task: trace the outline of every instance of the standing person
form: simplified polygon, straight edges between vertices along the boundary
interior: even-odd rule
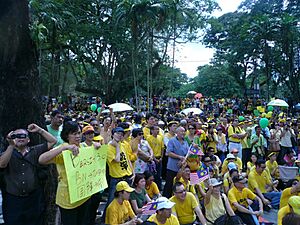
[[[241,140],[243,140],[246,136],[246,132],[239,127],[239,120],[236,118],[235,118],[232,123],[233,124],[229,126],[228,131],[229,142],[229,146],[228,147],[230,153],[232,149],[236,149],[239,151],[239,155],[238,155],[241,160],[242,158],[242,147]]]
[[[64,122],[64,117],[62,113],[60,111],[56,110],[50,114],[51,120],[51,122],[47,127],[48,132],[52,135],[57,139],[57,144],[56,142],[55,147],[63,143],[63,141],[60,136],[62,128],[63,120]]]
[[[6,225],[15,225],[19,224],[30,225],[42,225],[45,211],[45,203],[43,187],[39,180],[38,169],[39,166],[38,159],[41,154],[47,151],[56,144],[57,140],[49,133],[35,124],[30,124],[27,129],[18,129],[9,133],[6,139],[8,141],[9,145],[5,151],[0,154],[0,168],[4,168],[4,178],[5,186],[2,190],[3,204],[3,218]],[[30,147],[28,145],[30,141],[28,130],[31,133],[39,133],[47,142],[43,144]]]
[[[293,151],[292,148],[293,147],[291,139],[292,138],[295,136],[294,133],[293,129],[291,129],[290,125],[286,123],[285,125],[284,123],[284,127],[281,128],[280,142],[280,149],[279,154],[277,158],[278,163],[281,165],[285,164],[284,157],[287,151]]]
[[[104,144],[108,144],[112,139],[112,130],[115,126],[115,119],[114,115],[113,110],[112,108],[109,108],[110,114],[110,118],[109,116],[105,118],[104,117],[103,123],[103,127],[101,127],[100,132],[101,138],[102,136],[104,140]],[[100,112],[97,116],[97,120],[99,121],[100,116]]]
[[[168,130],[168,131],[169,132],[165,133],[164,138],[164,142],[165,146],[168,146],[168,143],[171,138],[175,137],[176,133],[175,134],[176,130],[177,126],[178,128],[178,122],[176,121],[171,121],[167,124]]]
[[[155,181],[161,191],[162,188],[162,180],[161,176],[162,166],[162,157],[164,153],[164,147],[163,136],[159,135],[159,127],[157,126],[153,126],[151,127],[150,128],[150,136],[146,139],[148,142],[153,152],[154,157],[153,158],[154,161],[156,166],[156,173],[154,173],[154,174]]]
[[[183,184],[179,182],[176,182],[173,186],[173,190],[174,196],[170,198],[170,201],[174,202],[175,204],[172,209],[173,214],[176,215],[181,225],[192,225],[195,221],[197,216],[201,223],[202,224],[206,224],[206,221],[202,213],[198,203],[195,197],[191,192],[187,192],[185,189]]]
[[[172,188],[173,180],[179,170],[181,166],[186,160],[186,156],[188,152],[189,147],[187,142],[184,138],[185,133],[185,129],[182,127],[178,127],[176,130],[176,137],[171,138],[168,144],[166,152],[168,159],[166,177],[166,183],[164,187],[163,194],[164,197],[170,198],[172,193]]]
[[[223,164],[223,160],[224,161],[226,157],[225,153],[226,155],[227,147],[226,137],[225,135],[222,131],[222,127],[217,127],[217,140],[218,142],[216,146],[217,151],[217,155],[220,159]]]
[[[135,215],[128,200],[129,200],[130,195],[134,190],[134,189],[130,187],[126,181],[121,181],[116,184],[116,187],[114,195],[114,199],[109,205],[106,211],[105,216],[105,224],[118,225],[116,224],[123,225],[135,225],[139,222]]]
[[[265,159],[266,155],[264,147],[265,143],[265,139],[263,135],[261,133],[261,128],[260,126],[256,126],[255,128],[255,132],[251,137],[251,141],[252,153],[255,153],[258,157],[259,158]]]
[[[237,215],[241,218],[244,223],[248,225],[255,225],[259,222],[251,215],[257,216],[261,216],[263,212],[263,204],[260,198],[255,195],[251,190],[245,187],[246,182],[248,181],[242,176],[236,176],[232,178],[232,179],[234,186],[230,189],[228,193],[228,197],[233,209]],[[259,202],[259,211],[254,211],[250,208],[249,207],[248,200],[255,201]]]
[[[81,138],[81,134],[80,127],[77,122],[69,121],[64,124],[61,134],[61,139],[66,142],[49,151],[42,154],[39,158],[39,163],[46,165],[52,163],[56,163],[59,179],[56,197],[56,203],[59,207],[60,212],[61,216],[61,220],[64,225],[86,225],[87,221],[90,221],[89,213],[90,201],[90,196],[74,203],[70,202],[69,186],[68,185],[65,165],[63,156],[62,152],[68,150],[72,151],[75,156],[79,154],[79,149]]]

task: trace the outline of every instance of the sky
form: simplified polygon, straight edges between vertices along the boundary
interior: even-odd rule
[[[182,73],[186,73],[191,78],[197,76],[197,67],[203,65],[208,64],[213,56],[214,50],[207,48],[200,43],[188,43],[184,44],[178,45],[175,53],[175,67],[180,68]],[[238,7],[242,0],[217,0],[218,3],[222,11],[216,11],[213,15],[218,17],[223,14],[230,12],[234,12]]]

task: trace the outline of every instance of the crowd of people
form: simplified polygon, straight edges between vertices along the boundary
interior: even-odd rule
[[[297,117],[291,117],[278,109],[273,109],[271,114],[262,113],[258,115],[246,105],[241,109],[242,101],[213,100],[219,104],[212,104],[199,100],[187,103],[202,108],[204,112],[200,115],[191,113],[187,115],[180,114],[175,106],[171,113],[165,106],[157,107],[150,113],[141,113],[135,112],[116,114],[110,109],[108,115],[100,112],[106,107],[98,101],[99,112],[71,110],[63,107],[59,110],[48,107],[49,113],[46,117],[48,123],[46,130],[35,124],[9,132],[7,136],[8,147],[0,154],[0,166],[3,170],[4,185],[2,189],[4,222],[8,225],[42,224],[45,212],[45,205],[42,178],[42,168],[50,164],[56,164],[58,182],[56,198],[56,203],[59,209],[62,225],[87,225],[94,224],[100,200],[106,198],[106,205],[102,216],[103,224],[163,224],[168,225],[187,224],[237,224],[258,225],[264,212],[278,209],[278,224],[299,224],[300,212],[300,159],[298,152],[300,134],[298,126],[300,121]],[[83,154],[80,147],[93,146],[97,150],[103,145],[107,145],[107,175],[108,187],[106,191],[94,194],[75,203],[71,203],[64,159],[62,155],[62,151],[72,151],[73,155]],[[296,174],[290,180],[282,179],[280,166],[296,169]],[[37,133],[47,141],[43,144],[30,146],[30,133]],[[154,215],[149,216],[145,214],[146,206],[156,202]],[[267,110],[262,101],[254,103]],[[267,118],[268,124],[263,124],[259,121]],[[195,183],[194,174],[202,180]],[[204,177],[198,172],[207,173]]]

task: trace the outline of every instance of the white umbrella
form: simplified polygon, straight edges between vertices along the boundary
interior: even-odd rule
[[[189,95],[193,95],[197,93],[196,91],[190,91],[186,94]]]
[[[289,107],[288,103],[283,100],[280,99],[276,99],[271,101],[268,103],[268,106],[274,106],[285,107]]]
[[[183,110],[180,112],[186,115],[187,115],[192,112],[194,113],[192,114],[197,114],[198,115],[204,112],[200,109],[198,108],[187,108]]]
[[[108,107],[113,109],[113,112],[118,112],[133,111],[134,109],[132,107],[125,103],[113,103],[115,104],[108,105]],[[107,113],[110,111],[107,109],[105,110],[103,110],[102,113]]]

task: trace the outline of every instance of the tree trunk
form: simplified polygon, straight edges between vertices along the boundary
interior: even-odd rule
[[[1,101],[0,108],[0,149],[5,148],[7,144],[5,138],[9,131],[19,128],[27,128],[28,125],[33,122],[43,126],[44,123],[40,91],[40,79],[37,67],[37,63],[35,47],[30,37],[29,24],[29,12],[27,0],[7,0],[0,3],[0,90],[0,97]],[[37,144],[37,136],[30,139],[33,144]],[[53,183],[46,188],[53,188]]]

